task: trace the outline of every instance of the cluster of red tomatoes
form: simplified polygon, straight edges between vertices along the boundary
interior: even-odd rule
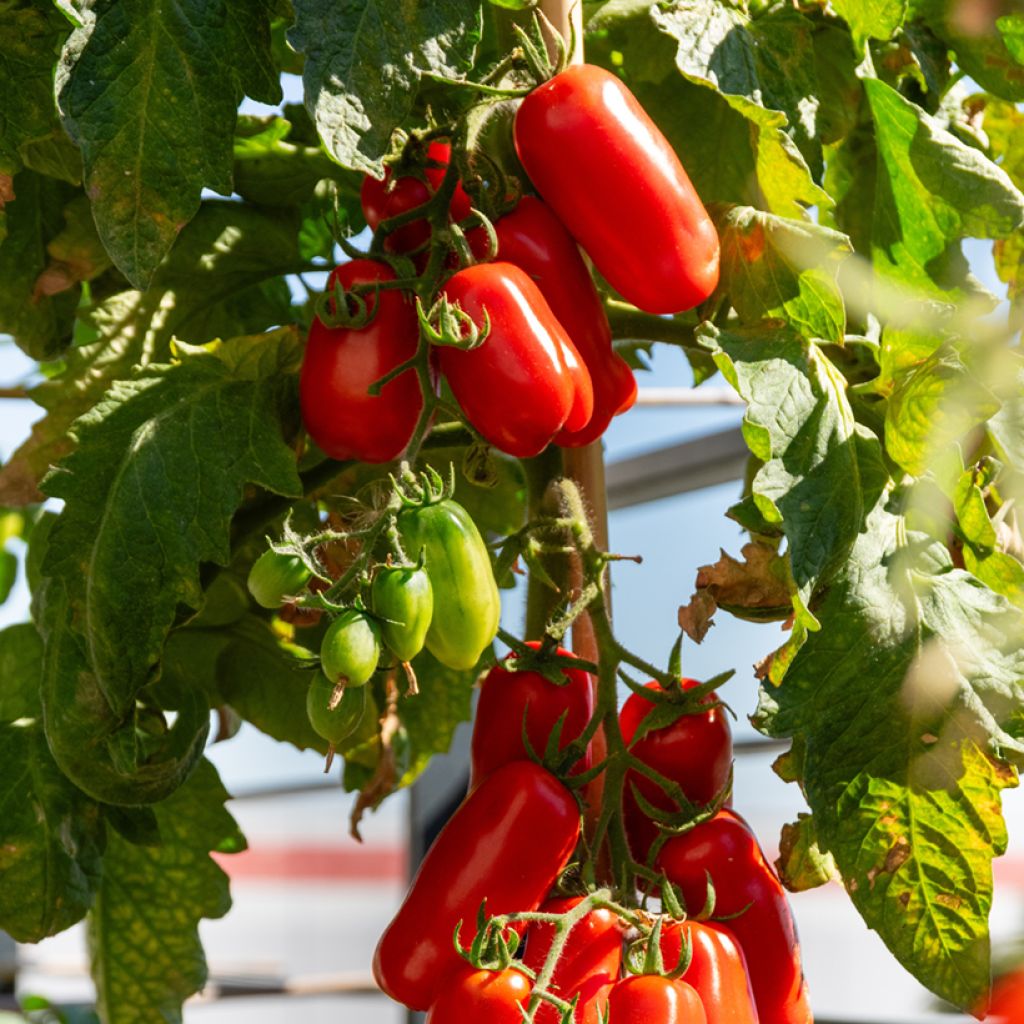
[[[637,388],[630,368],[613,350],[611,329],[579,244],[612,287],[641,310],[662,315],[691,308],[712,294],[718,279],[719,246],[716,231],[671,146],[621,81],[600,68],[579,64],[560,73],[527,95],[515,117],[515,147],[531,182],[544,200],[527,195],[493,224],[497,259],[457,269],[442,285],[436,298],[456,305],[483,335],[480,345],[436,344],[433,360],[472,427],[493,446],[518,458],[536,455],[552,442],[566,446],[582,446],[601,436],[612,417],[633,405]],[[420,322],[410,297],[397,288],[363,293],[372,318],[358,327],[329,326],[317,318],[311,327],[301,378],[302,409],[308,431],[325,452],[334,457],[381,463],[398,457],[408,444],[423,410],[422,377],[409,367],[371,396],[369,386],[416,357],[420,343]],[[384,250],[421,256],[432,237],[429,223],[408,214],[429,203],[441,184],[451,155],[447,145],[437,140],[429,145],[421,174],[365,180],[360,198],[370,227],[399,216],[403,220],[385,239]],[[393,270],[384,262],[359,258],[334,270],[328,291],[396,281]],[[487,231],[478,226],[465,233],[468,247],[478,260],[491,257]],[[447,214],[455,224],[471,216],[471,200],[459,184]]]
[[[378,984],[391,997],[414,1009],[429,1010],[429,1024],[459,1024],[472,1020],[519,1024],[554,943],[552,919],[510,925],[526,941],[522,957],[497,970],[473,965],[460,956],[451,938],[458,924],[464,944],[472,937],[481,903],[489,916],[523,913],[571,914],[587,896],[554,894],[581,841],[581,809],[571,789],[573,778],[591,768],[592,748],[578,743],[594,711],[595,689],[589,673],[563,666],[560,686],[536,665],[515,671],[507,664],[491,670],[482,683],[473,737],[470,792],[427,854],[400,909],[379,942],[373,963]],[[626,781],[623,815],[632,856],[674,885],[690,916],[661,918],[657,935],[664,972],[637,970],[629,945],[642,935],[636,921],[656,922],[658,915],[640,911],[625,917],[609,906],[582,907],[558,957],[546,991],[573,1006],[571,1020],[577,1024],[802,1024],[812,1021],[794,926],[782,886],[745,821],[727,806],[651,850],[660,832],[643,805],[678,813],[681,809],[657,783],[632,768]],[[731,779],[732,737],[722,706],[710,695],[686,703],[685,690],[695,684],[685,681],[671,693],[654,684],[629,698],[618,715],[622,737],[637,761],[679,788],[698,811],[721,802]],[[574,760],[560,765],[558,775],[529,758],[523,735],[533,752],[551,754],[551,735]],[[534,1019],[547,1024],[569,1019],[546,999]],[[671,701],[681,702],[679,717],[652,729],[648,715],[658,706],[657,721],[665,722]],[[679,978],[676,970],[687,948],[690,962]]]

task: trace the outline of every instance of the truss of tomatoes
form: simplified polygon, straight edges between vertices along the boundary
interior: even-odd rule
[[[494,224],[497,258],[455,271],[442,286],[439,297],[457,304],[486,335],[479,346],[436,345],[436,363],[471,426],[493,447],[517,457],[535,456],[550,444],[579,447],[601,437],[613,417],[633,406],[637,388],[630,366],[614,352],[608,319],[580,247],[614,289],[640,310],[660,314],[689,310],[710,296],[718,282],[719,244],[715,228],[673,149],[623,82],[600,68],[578,64],[559,73],[525,97],[515,118],[514,139],[519,158],[539,196],[526,195]],[[424,406],[420,375],[410,366],[371,395],[370,386],[415,357],[420,345],[420,323],[411,296],[387,287],[363,291],[367,317],[356,326],[329,326],[317,317],[311,328],[300,378],[301,407],[308,433],[328,456],[380,464],[399,457],[411,440]],[[360,199],[370,228],[420,208],[436,194],[451,156],[448,144],[434,141],[417,173],[365,179]],[[359,258],[332,271],[328,293],[394,281],[394,271],[384,262]],[[427,219],[407,216],[384,240],[385,252],[420,256],[431,235]],[[448,214],[455,223],[469,217],[471,200],[460,185],[455,190]],[[466,240],[477,257],[490,255],[484,230],[469,230]]]
[[[726,804],[732,761],[731,732],[721,704],[712,695],[687,699],[692,679],[668,692],[655,683],[628,698],[619,715],[620,729],[631,754],[666,780],[679,800],[640,784],[651,780],[632,771],[624,820],[634,859],[650,864],[676,887],[690,916],[661,918],[658,967],[640,966],[626,954],[636,935],[614,910],[600,906],[582,913],[557,960],[547,991],[573,1007],[568,1012],[541,1001],[534,1019],[541,1024],[771,1024],[809,1024],[812,1020],[795,928],[782,885],[747,823]],[[465,1021],[520,1022],[552,947],[553,927],[545,922],[516,923],[521,956],[495,968],[467,962],[452,940],[457,927],[464,948],[476,930],[481,903],[490,917],[518,912],[569,913],[586,895],[557,892],[562,873],[579,852],[582,810],[571,788],[574,776],[592,767],[584,733],[594,711],[595,687],[589,673],[565,665],[570,653],[558,649],[559,663],[506,663],[491,670],[482,682],[472,738],[470,791],[427,854],[399,910],[381,938],[374,957],[375,978],[385,994],[411,1008],[428,1012],[428,1024],[457,1024]],[[651,848],[659,829],[647,811],[699,816],[710,808],[721,807],[696,825]]]

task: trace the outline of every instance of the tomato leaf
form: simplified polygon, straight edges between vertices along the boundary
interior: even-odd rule
[[[883,476],[876,443],[855,421],[846,395],[844,379],[818,346],[788,329],[771,326],[726,332],[705,324],[697,333],[712,351],[719,369],[748,404],[742,429],[749,448],[763,464],[752,482],[753,501],[767,522],[779,524],[787,537],[797,613],[809,628],[816,626],[809,604],[816,589],[826,582],[846,557],[863,526],[865,512],[879,492]]]
[[[721,293],[728,296],[744,324],[754,325],[767,318],[783,319],[806,337],[840,342],[845,334],[846,316],[843,301],[836,282],[839,263],[850,251],[850,241],[841,234],[808,222],[785,219],[747,207],[732,207],[718,219],[721,248]]]
[[[472,694],[477,675],[473,670],[465,671],[452,670],[442,665],[428,652],[424,651],[413,663],[419,683],[420,692],[417,696],[403,698],[398,704],[398,714],[407,732],[409,746],[408,763],[397,784],[401,787],[409,785],[421,774],[434,754],[448,752],[457,724],[469,720],[471,714]]]
[[[966,573],[953,569],[942,545],[910,532],[897,512],[899,499],[886,494],[873,510],[852,551],[848,566],[837,575],[818,613],[825,628],[807,638],[780,687],[762,686],[758,725],[773,736],[801,736],[803,784],[822,848],[834,855],[854,904],[902,963],[936,993],[962,1007],[973,1007],[985,994],[989,981],[988,913],[992,895],[991,859],[1005,850],[1006,834],[999,808],[1000,790],[1016,784],[1016,774],[1000,758],[1024,764],[1024,686],[1024,620],[1018,611]]]
[[[327,150],[342,166],[379,177],[383,175],[383,158],[390,152],[393,131],[409,121],[423,71],[458,79],[470,70],[482,29],[481,0],[408,0],[400,5],[384,0],[295,0],[296,23],[288,35],[292,45],[306,56],[304,79],[308,108]]]
[[[42,659],[42,641],[34,624],[27,622],[11,625],[0,631],[0,722],[12,722],[22,718],[36,718],[40,712],[39,690]]]
[[[861,253],[870,254],[876,270],[900,286],[942,299],[956,298],[964,283],[950,275],[959,272],[959,239],[964,235],[994,239],[1008,236],[1024,222],[1024,198],[1001,168],[942,128],[936,120],[881,81],[870,79],[863,82],[874,126],[874,137],[862,130],[841,144],[828,184],[839,202],[835,219]]]
[[[751,120],[763,123],[763,110],[781,111],[786,120],[774,119],[771,123],[788,126],[788,133],[811,168],[820,174],[823,161],[816,118],[818,86],[814,53],[812,23],[797,11],[785,7],[773,8],[753,19],[737,7],[718,0],[678,0],[670,6],[651,6],[650,15],[659,29],[677,41],[676,66],[690,81],[718,90],[728,103]]]
[[[134,845],[115,832],[110,834],[104,861],[104,873],[87,924],[99,1015],[110,1024],[131,1024],[147,1020],[181,1022],[183,1001],[204,986],[207,968],[198,933],[199,920],[223,917],[230,907],[227,876],[209,855],[211,851],[235,853],[245,849],[245,840],[223,803],[229,798],[213,766],[204,759],[190,781],[155,809],[160,835],[159,846]]]
[[[905,470],[915,476],[922,476],[950,446],[999,410],[1000,402],[985,381],[969,368],[951,346],[939,350],[900,377],[888,404],[885,423],[885,443],[888,454]]]
[[[67,40],[59,63],[56,87],[65,128],[82,150],[87,187],[100,235],[116,265],[133,284],[145,288],[183,226],[198,212],[203,186],[226,195],[231,193],[232,136],[238,104],[244,94],[275,104],[281,97],[278,75],[271,57],[268,0],[187,0],[169,6],[133,0],[114,6],[81,0],[74,5],[80,24]]]
[[[885,40],[891,38],[903,22],[907,8],[907,0],[834,0],[833,6],[836,12],[847,21],[855,38],[862,44],[869,38]]]
[[[989,11],[982,8],[977,11],[982,23],[975,20],[973,25],[964,22],[959,15],[960,8],[951,0],[911,0],[911,13],[924,21],[955,55],[956,65],[967,75],[987,90],[1007,100],[1016,102],[1024,99],[1024,61],[1020,56],[1020,37],[1024,30],[1024,17],[1018,14],[1008,15],[996,21],[996,7]]]
[[[196,609],[203,603],[198,570],[200,562],[228,563],[229,523],[248,482],[291,497],[301,494],[293,452],[282,442],[282,420],[291,400],[289,373],[296,369],[297,336],[284,328],[275,335],[236,339],[223,347],[223,357],[202,350],[174,365],[145,367],[132,381],[115,383],[104,400],[74,425],[78,449],[47,479],[47,494],[64,498],[65,508],[51,530],[42,572],[46,580],[42,619],[45,640],[44,701],[48,736],[60,765],[86,790],[111,803],[149,803],[180,783],[197,754],[185,707],[168,736],[170,759],[148,758],[145,766],[134,733],[136,695],[151,681],[179,603]],[[198,705],[192,711],[194,727],[202,718]]]
[[[104,831],[100,807],[66,779],[50,755],[40,724],[0,724],[0,927],[20,942],[35,942],[69,928],[86,914],[99,880]]]
[[[310,660],[310,652],[284,642],[273,633],[266,622],[250,615],[231,627],[230,631],[214,633],[227,641],[216,661],[216,682],[221,699],[232,707],[247,721],[276,740],[290,743],[301,750],[313,749],[326,754],[327,744],[312,728],[306,712],[306,695],[317,665]],[[185,631],[182,637],[186,638],[191,631]]]
[[[47,244],[59,235],[64,226],[64,207],[76,192],[69,186],[26,169],[14,176],[4,208],[6,216],[6,235],[0,243],[0,278],[5,283],[0,295],[0,332],[12,335],[20,348],[33,359],[46,360],[56,358],[71,341],[75,307],[79,297],[77,289],[52,296],[36,294],[36,280],[48,263]]]
[[[0,170],[12,175],[26,165],[42,172],[53,174],[53,168],[48,162],[35,159],[36,154],[41,156],[60,139],[71,149],[58,119],[53,92],[53,74],[58,52],[70,29],[66,20],[50,5],[17,1],[0,7],[0,92],[4,97],[3,117],[0,121]],[[80,177],[80,165],[77,178],[73,173],[66,179],[76,184]]]
[[[0,470],[0,501],[11,506],[41,501],[38,483],[46,471],[72,448],[67,432],[72,422],[92,407],[115,380],[129,378],[133,367],[169,359],[171,338],[178,337],[197,343],[259,331],[291,319],[291,297],[286,283],[279,278],[299,263],[293,215],[260,211],[233,203],[207,202],[187,227],[146,292],[121,291],[80,313],[94,340],[68,351],[64,372],[33,389],[31,396],[48,414],[33,426],[31,434]]]

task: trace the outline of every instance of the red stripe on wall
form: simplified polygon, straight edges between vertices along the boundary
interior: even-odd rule
[[[344,845],[256,845],[238,854],[229,855],[213,854],[214,858],[231,878],[240,880],[347,881],[376,881],[399,882],[406,878],[406,851],[400,847],[363,847],[354,842]]]

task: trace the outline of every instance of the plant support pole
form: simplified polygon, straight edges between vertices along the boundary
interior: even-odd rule
[[[609,550],[608,517],[604,461],[601,440],[597,439],[585,447],[564,449],[564,467],[566,476],[576,483],[587,511],[592,535],[597,546],[602,550]],[[583,33],[582,0],[542,0],[541,11],[562,37],[567,47],[571,46],[570,63],[583,63]],[[572,649],[579,657],[595,663],[599,661],[599,652],[594,627],[589,615],[583,613],[572,627]],[[587,789],[588,825],[593,828],[600,810],[603,780],[600,775]],[[607,747],[603,730],[599,730],[593,739],[593,753],[595,761],[603,759]],[[583,585],[583,567],[579,559],[575,559],[571,571],[571,585],[577,593]],[[610,610],[610,591],[606,596],[606,607]]]

